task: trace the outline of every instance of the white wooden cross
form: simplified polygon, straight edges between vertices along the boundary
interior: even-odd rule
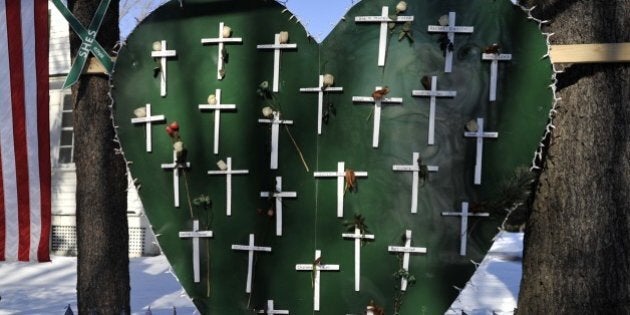
[[[247,275],[246,286],[245,293],[251,293],[252,280],[253,276],[253,260],[255,251],[260,251],[271,252],[272,248],[270,247],[255,246],[254,234],[249,234],[249,241],[248,245],[242,245],[232,244],[232,250],[241,250],[248,251],[248,268]]]
[[[160,58],[160,95],[164,98],[166,95],[167,70],[167,57],[176,57],[176,50],[167,50],[167,44],[166,40],[161,40],[161,50],[156,50],[151,52],[151,57]]]
[[[133,124],[146,123],[146,151],[151,153],[152,149],[152,122],[161,122],[166,120],[165,115],[159,115],[151,116],[151,104],[145,104],[145,110],[146,114],[144,117],[140,117],[132,118],[131,121]]]
[[[411,213],[417,213],[418,198],[419,178],[420,165],[418,165],[418,161],[420,157],[419,152],[413,152],[412,157],[412,164],[408,165],[393,165],[392,168],[395,171],[401,171],[412,172],[412,192],[411,209]],[[431,172],[436,172],[440,169],[438,166],[428,165],[427,170]]]
[[[197,107],[201,110],[214,110],[214,138],[213,153],[218,155],[219,143],[220,117],[221,110],[236,110],[236,104],[221,104],[221,90],[216,88],[215,93],[216,101],[217,103],[213,105],[211,104],[201,104]]]
[[[442,212],[442,216],[461,216],[460,243],[460,256],[466,256],[467,240],[467,233],[468,217],[474,216],[479,217],[489,217],[489,213],[469,213],[469,207],[468,202],[462,202],[462,208],[461,212]]]
[[[336,172],[314,172],[314,177],[337,177],[337,217],[343,217],[343,203],[345,176],[345,162],[341,161],[342,162],[338,162],[338,167]],[[362,171],[355,171],[354,173],[355,177],[367,177],[369,172]]]
[[[483,138],[498,138],[498,132],[488,132],[484,131],[484,118],[477,118],[477,122],[478,130],[470,132],[465,132],[463,136],[471,138],[476,138],[477,141],[476,146],[476,157],[474,179],[474,184],[479,185],[481,184],[482,165],[483,147]]]
[[[312,282],[313,280],[314,298],[314,311],[320,311],[320,271],[339,271],[341,267],[337,264],[333,265],[328,265],[322,264],[317,261],[321,259],[321,251],[316,249],[315,254],[315,259],[313,263],[305,264],[296,264],[296,271],[312,271],[313,273]]]
[[[290,125],[294,124],[292,120],[280,120],[280,112],[274,110],[273,115],[273,119],[258,119],[258,123],[266,123],[271,124],[271,142],[270,165],[270,169],[274,170],[278,168],[278,162],[279,140],[279,128],[280,124],[285,124]]]
[[[430,32],[447,33],[449,44],[445,49],[446,56],[445,57],[445,65],[444,72],[448,73],[452,72],[452,68],[453,52],[448,46],[450,45],[454,45],[455,33],[473,33],[475,27],[469,26],[456,26],[455,22],[456,18],[456,12],[449,12],[448,17],[448,26],[430,25],[428,27],[428,31]]]
[[[496,99],[497,80],[498,74],[498,61],[508,61],[512,59],[512,54],[502,54],[486,53],[482,53],[482,60],[491,60],[490,77],[489,101],[495,101]]]
[[[318,93],[318,118],[317,116],[318,121],[317,132],[320,136],[322,131],[323,109],[323,98],[324,92],[342,92],[344,88],[340,87],[324,87],[324,76],[319,74],[319,87],[304,88],[300,88],[300,92],[311,92]]]
[[[201,38],[201,44],[218,44],[217,65],[217,79],[219,80],[223,79],[224,59],[223,55],[224,45],[232,43],[242,43],[242,38],[223,37],[223,33],[224,27],[224,22],[220,22],[219,27],[218,38]]]
[[[378,54],[378,66],[384,66],[385,64],[387,43],[388,29],[388,23],[393,23],[410,22],[414,20],[414,16],[403,16],[389,17],[389,9],[386,5],[382,7],[382,12],[380,16],[355,16],[355,22],[372,23],[380,23],[379,49]]]
[[[173,182],[174,204],[175,207],[180,207],[179,180],[179,170],[191,167],[190,166],[190,162],[181,163],[177,163],[177,153],[173,151],[173,163],[167,163],[161,164],[161,169],[168,169],[173,171]]]
[[[277,175],[276,182],[275,191],[271,192],[267,191],[260,192],[260,197],[264,197],[266,198],[271,197],[275,198],[276,222],[276,235],[281,237],[282,233],[282,216],[283,218],[282,209],[282,198],[296,198],[298,194],[294,191],[282,191],[282,177]]]
[[[199,238],[208,238],[213,237],[213,232],[209,230],[207,231],[199,231],[199,221],[194,219],[193,223],[193,227],[192,231],[179,231],[179,238],[192,238],[193,244],[193,262],[194,282],[196,283],[200,282],[200,257]]]
[[[395,253],[403,253],[403,264],[402,268],[408,272],[409,270],[410,254],[412,253],[417,254],[426,253],[428,249],[421,247],[411,247],[411,243],[412,231],[410,230],[406,230],[405,235],[405,246],[388,246],[388,251]],[[407,286],[408,282],[406,278],[402,276],[401,281],[401,291],[406,291]]]
[[[226,175],[226,215],[231,217],[231,208],[232,200],[231,202],[232,190],[232,175],[247,174],[249,173],[249,170],[232,170],[232,160],[230,156],[225,159],[227,160],[226,165],[226,169],[217,171],[208,171],[207,173],[210,175]]]
[[[430,97],[429,127],[428,134],[428,145],[434,145],[435,139],[435,127],[436,97],[455,97],[457,93],[456,91],[437,90],[437,76],[432,76],[431,83],[431,91],[423,90],[412,90],[412,96]]]
[[[289,314],[289,311],[287,310],[275,310],[274,307],[274,301],[272,300],[268,300],[266,309],[257,311],[260,314],[265,314],[269,315],[276,314]]]
[[[360,291],[360,266],[361,254],[360,256],[361,250],[361,243],[363,239],[375,240],[375,236],[372,234],[368,234],[362,233],[360,229],[355,226],[354,233],[342,233],[342,237],[347,238],[354,239],[354,243],[355,264],[354,269],[355,267],[355,291]]]
[[[282,49],[296,49],[298,45],[294,43],[292,44],[280,44],[280,34],[276,33],[274,38],[274,44],[265,44],[257,45],[258,49],[274,49],[274,67],[272,91],[277,93],[279,90],[279,86],[280,64],[280,55]]]
[[[356,103],[374,103],[374,111],[373,144],[373,148],[378,148],[379,140],[380,128],[381,112],[381,108],[383,104],[403,104],[403,99],[399,97],[390,97],[392,98],[384,97],[379,99],[375,99],[371,96],[353,96],[352,101]],[[375,87],[375,91],[381,90],[383,88],[379,86]]]

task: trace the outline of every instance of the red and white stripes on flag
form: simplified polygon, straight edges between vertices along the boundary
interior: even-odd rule
[[[0,261],[49,261],[49,251],[51,220],[51,181],[48,108],[48,0],[0,0]]]

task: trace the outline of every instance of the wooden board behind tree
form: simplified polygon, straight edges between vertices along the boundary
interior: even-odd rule
[[[521,288],[518,306],[518,314],[621,314],[630,312],[630,267],[628,263],[630,231],[630,103],[630,66],[626,63],[574,64],[558,75],[558,97],[562,98],[554,123],[556,127],[549,141],[547,156],[539,182],[525,237],[525,250]],[[552,44],[604,43],[628,42],[630,25],[628,1],[559,1],[539,0],[526,3],[539,6],[532,14],[542,19],[551,21]]]
[[[126,190],[127,184],[125,163],[121,155],[117,154],[118,145],[114,142],[115,134],[111,118],[108,77],[104,75],[83,75],[78,83],[73,86],[75,160],[77,179],[76,197],[78,266],[77,293],[79,314],[130,314],[129,302],[128,235]],[[96,39],[109,52],[119,39],[118,15],[119,1],[112,1]],[[87,27],[90,23],[101,0],[69,0],[69,7],[80,22]],[[81,40],[71,30],[71,51],[74,59],[81,44]]]

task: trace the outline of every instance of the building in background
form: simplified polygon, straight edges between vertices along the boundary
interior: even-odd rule
[[[71,65],[70,58],[69,27],[64,18],[54,6],[49,1],[50,33],[49,56],[50,100],[50,136],[52,179],[52,241],[51,248],[52,254],[61,255],[76,255],[76,206],[75,202],[76,182],[76,174],[74,160],[74,144],[72,116],[72,98],[70,88],[63,90],[61,88]],[[130,183],[128,197],[129,247],[129,255],[133,257],[138,256],[159,254],[159,250],[147,219],[143,212],[143,208],[134,185]]]

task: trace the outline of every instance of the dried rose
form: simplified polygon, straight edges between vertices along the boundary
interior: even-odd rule
[[[208,104],[212,105],[216,105],[217,104],[217,100],[215,94],[210,94],[207,99]]]
[[[448,26],[449,24],[449,19],[448,15],[443,15],[439,18],[438,23],[441,26]]]
[[[173,143],[173,148],[176,153],[180,153],[184,151],[184,145],[182,141],[181,140]]]
[[[173,121],[169,126],[171,129],[171,130],[175,131],[179,131],[179,125],[177,121]]]
[[[396,6],[396,14],[398,14],[406,11],[407,9],[407,3],[404,1],[400,1]]]
[[[288,43],[289,39],[289,33],[286,31],[281,31],[279,34],[279,41],[281,44],[285,44]]]
[[[223,160],[219,160],[216,164],[217,164],[218,168],[221,170],[227,170],[227,165]]]
[[[231,37],[232,33],[232,31],[231,27],[227,26],[224,26],[222,30],[222,36],[223,38],[227,38]]]
[[[334,76],[330,74],[325,74],[323,77],[323,86],[325,87],[329,87],[333,85],[334,83]]]
[[[273,109],[271,107],[267,106],[262,109],[262,115],[265,117],[271,117],[273,114]]]
[[[136,108],[133,112],[135,116],[135,117],[139,118],[146,117],[146,108],[144,107],[138,107],[140,108]]]
[[[162,50],[162,46],[161,41],[155,41],[154,43],[153,41],[152,48],[154,51],[158,51]]]

